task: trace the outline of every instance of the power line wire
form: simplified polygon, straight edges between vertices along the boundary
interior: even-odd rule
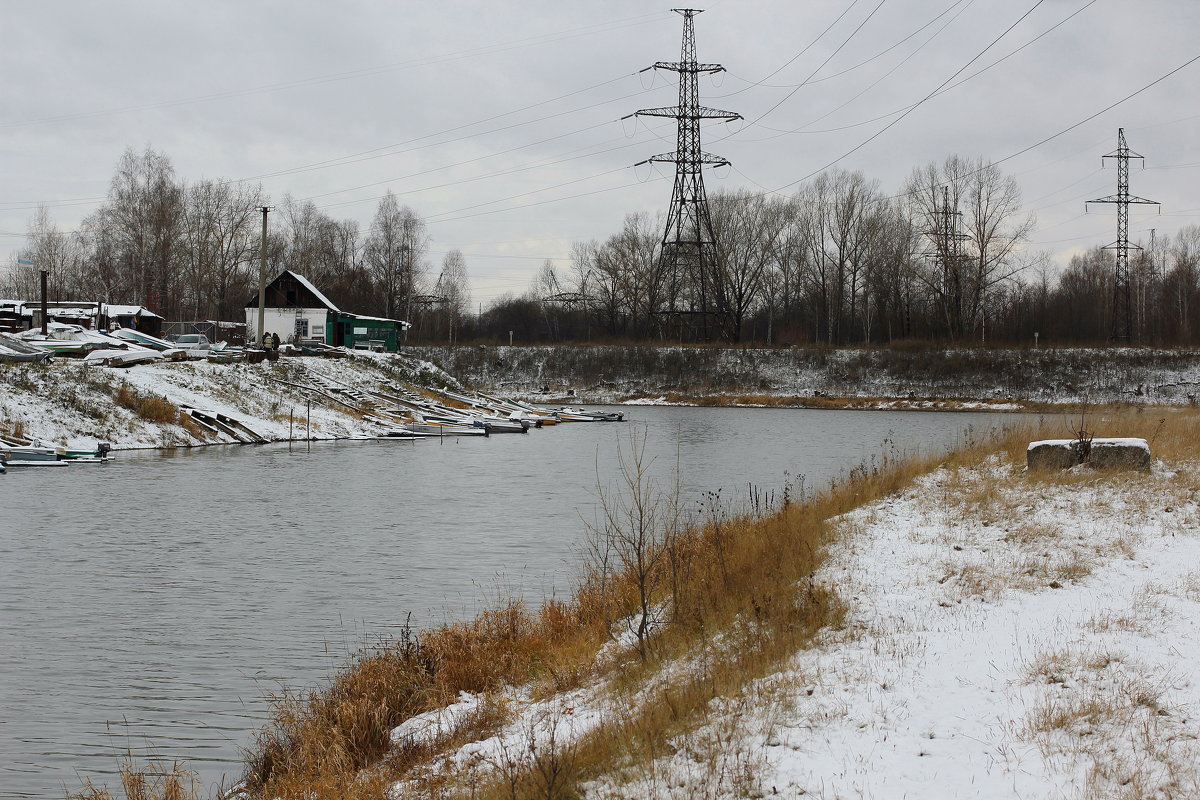
[[[1043,4],[1046,0],[1038,0],[1035,4],[990,43],[932,91],[897,118],[845,153],[827,164],[803,177],[775,189],[772,193],[777,193],[804,181],[835,165],[877,138],[904,119],[914,110],[928,100],[992,48],[1019,24]]]
[[[255,87],[218,92],[186,98],[55,116],[0,124],[0,129],[5,129],[99,117],[264,93],[345,80],[403,69],[522,49],[531,45],[551,43],[587,35],[594,32],[607,32],[641,25],[661,16],[660,11],[589,26],[497,44],[374,67],[369,67]]]
[[[903,109],[880,116],[868,121],[821,131],[805,131],[804,128],[828,118],[860,98],[884,80],[892,75],[924,49],[964,13],[975,0],[970,0],[967,5],[947,21],[924,42],[886,72],[851,98],[800,128],[789,131],[774,128],[767,125],[759,125],[767,130],[776,131],[776,135],[747,140],[743,138],[741,142],[759,142],[773,140],[785,135],[800,133],[811,134],[839,131],[876,121],[901,112]]]
[[[791,99],[799,89],[803,87],[841,51],[862,29],[888,0],[881,0],[878,4],[868,15],[832,53],[800,84],[762,114],[747,124],[743,130],[752,127],[772,113],[784,103]]]

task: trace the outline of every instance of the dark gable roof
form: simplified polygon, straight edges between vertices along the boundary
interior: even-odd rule
[[[322,307],[335,312],[341,311],[309,281],[304,276],[289,270],[285,270],[267,285],[265,306],[272,308],[317,308]],[[258,304],[258,296],[256,292],[245,305],[245,308],[256,308]]]

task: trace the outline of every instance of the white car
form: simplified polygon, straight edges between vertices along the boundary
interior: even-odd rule
[[[204,334],[184,334],[179,336],[174,343],[179,348],[190,350],[209,350],[211,343]]]

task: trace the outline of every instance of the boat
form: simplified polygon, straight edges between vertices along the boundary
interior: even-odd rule
[[[487,436],[490,431],[485,427],[480,427],[433,422],[412,421],[403,423],[393,430],[399,435],[430,436],[442,437],[447,436]]]
[[[67,466],[70,462],[62,458],[57,448],[49,446],[38,440],[33,440],[31,444],[25,445],[12,445],[6,443],[2,445],[2,451],[7,466]]]
[[[40,329],[33,329],[16,334],[15,337],[31,345],[56,355],[75,356],[83,356],[93,351],[121,346],[112,339],[100,333],[86,329],[82,326],[51,322],[47,325],[47,334],[43,335]]]
[[[207,362],[217,364],[229,364],[243,362],[246,360],[246,351],[240,347],[229,347],[224,341],[213,345],[207,352]]]
[[[75,463],[106,463],[112,459],[111,452],[112,448],[111,444],[104,442],[98,442],[96,447],[92,450],[79,450],[65,449],[60,454],[63,460]]]
[[[491,417],[477,420],[476,424],[484,425],[488,427],[491,433],[527,433],[532,424],[523,420],[517,419],[505,419],[496,417],[494,418]]]
[[[551,412],[561,421],[611,422],[623,421],[623,412],[590,412],[581,408],[562,407]]]
[[[494,424],[498,421],[503,425],[510,425],[514,422],[522,423],[523,428],[534,427],[541,427],[548,421],[552,424],[558,421],[548,415],[539,413],[534,410],[520,407],[512,403],[480,393],[469,395],[458,393],[444,388],[438,393],[457,402],[469,405],[471,409],[466,412],[480,415],[487,421]]]
[[[83,364],[94,365],[102,365],[112,367],[127,367],[139,363],[164,359],[163,353],[152,349],[135,346],[130,346],[122,349],[105,349],[95,350],[87,354],[83,360]]]
[[[512,399],[494,397],[481,393],[481,396],[492,403],[493,407],[506,412],[511,416],[527,420],[533,423],[538,427],[557,424],[560,420],[549,410],[538,408],[527,403]]]
[[[0,334],[0,362],[18,363],[23,362],[48,362],[52,354],[43,348],[39,348],[14,337]]]
[[[178,347],[172,342],[129,328],[117,328],[107,333],[108,337],[160,352],[165,359],[172,360],[185,360],[189,357],[187,351]]]
[[[65,341],[49,339],[29,338],[27,342],[46,351],[51,355],[66,356],[83,356],[92,351],[98,349],[99,345],[89,342]]]

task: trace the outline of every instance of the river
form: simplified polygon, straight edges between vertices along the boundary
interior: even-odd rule
[[[751,487],[778,494],[786,482],[814,489],[891,448],[911,452],[953,445],[969,434],[1011,423],[1016,417],[996,414],[635,407],[622,408],[633,423],[564,424],[522,435],[444,441],[303,443],[118,454],[111,464],[11,471],[0,477],[0,797],[61,799],[87,776],[113,787],[121,756],[185,761],[209,787],[238,777],[240,754],[267,717],[267,693],[318,684],[360,647],[393,634],[409,619],[418,627],[474,614],[497,597],[519,594],[531,603],[570,590],[585,525],[595,509],[597,483],[611,483],[617,474],[617,443],[642,430],[656,471],[666,483],[677,464],[687,500],[693,506],[719,492],[724,504],[744,503]]]

